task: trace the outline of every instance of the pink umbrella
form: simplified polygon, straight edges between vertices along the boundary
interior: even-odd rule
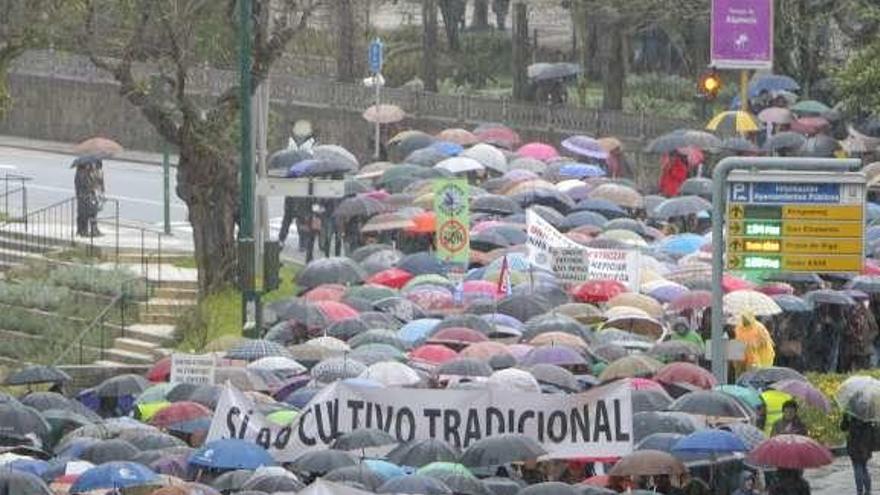
[[[880,275],[880,265],[875,261],[871,259],[866,259],[864,263],[864,267],[863,268],[862,273],[866,275]]]
[[[770,388],[781,391],[802,399],[808,404],[827,413],[831,411],[831,405],[829,400],[818,390],[809,383],[798,380],[789,379],[779,381],[771,385]]]
[[[666,391],[661,384],[653,380],[645,378],[636,377],[627,379],[627,381],[632,389],[633,390],[649,390]]]
[[[666,365],[657,372],[654,377],[657,381],[668,384],[686,383],[705,390],[712,389],[717,383],[715,377],[707,370],[695,364],[684,362],[675,362]]]
[[[534,347],[526,344],[512,344],[507,346],[507,348],[514,357],[519,361],[523,359]]]
[[[543,143],[533,142],[524,145],[517,150],[516,153],[521,156],[540,160],[545,162],[551,159],[560,156],[558,152],[553,146]]]
[[[450,309],[454,304],[453,296],[448,290],[435,286],[419,286],[410,291],[406,294],[406,298],[426,311]]]
[[[739,290],[745,290],[754,289],[755,284],[747,280],[727,274],[723,274],[722,287],[725,292],[731,292]]]
[[[340,284],[323,284],[310,290],[302,296],[304,299],[310,302],[315,302],[328,300],[337,301],[341,301],[346,290],[346,287]]]
[[[458,353],[446,346],[433,344],[428,344],[419,347],[413,350],[408,354],[411,361],[420,362],[437,365],[450,361],[458,357]]]
[[[513,355],[506,345],[492,341],[486,341],[484,342],[477,342],[469,345],[460,352],[460,356],[464,357],[487,360],[496,355],[505,355],[513,357]]]
[[[703,290],[697,290],[695,291],[689,292],[677,297],[670,301],[667,309],[671,311],[676,312],[687,310],[699,310],[707,308],[711,305],[711,292]]]
[[[521,138],[515,131],[503,126],[498,126],[482,129],[475,129],[474,134],[481,142],[498,146],[509,149],[513,149],[521,142]]]
[[[463,283],[463,292],[466,298],[469,295],[480,295],[492,298],[497,298],[499,294],[496,283],[490,281],[480,280],[468,280]]]
[[[782,282],[769,282],[771,283],[766,283],[759,286],[755,289],[759,292],[769,295],[781,295],[785,294],[792,295],[794,294],[794,288],[790,285],[786,283]]]

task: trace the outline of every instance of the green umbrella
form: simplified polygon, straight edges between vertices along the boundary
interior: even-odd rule
[[[375,285],[360,285],[358,286],[353,286],[345,292],[345,298],[351,297],[358,298],[373,302],[390,297],[393,297],[397,295],[397,291],[388,287]]]
[[[764,406],[764,402],[759,392],[753,388],[736,385],[725,385],[717,385],[714,389],[738,399],[753,409]]]
[[[403,291],[422,285],[437,285],[447,287],[451,287],[452,283],[444,276],[436,274],[423,274],[415,277],[408,281],[403,288]]]
[[[299,412],[294,410],[283,409],[283,410],[276,411],[266,416],[268,420],[280,426],[286,426],[290,425],[299,414]]]
[[[444,462],[437,461],[439,462],[433,462],[418,469],[416,474],[421,475],[431,476],[439,474],[457,474],[463,476],[474,477],[469,468],[460,463]]]
[[[148,388],[136,398],[136,404],[146,404],[166,401],[168,393],[178,385],[174,383],[159,383]]]
[[[792,111],[798,114],[808,114],[821,115],[831,110],[832,109],[825,104],[815,100],[805,100],[797,103],[791,107]]]

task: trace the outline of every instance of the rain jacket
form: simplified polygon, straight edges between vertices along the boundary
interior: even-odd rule
[[[673,332],[669,340],[689,342],[699,346],[701,350],[704,346],[704,342],[701,336],[697,332],[693,330],[689,330],[688,332],[682,335],[677,332]]]
[[[683,183],[687,179],[688,173],[688,168],[687,164],[682,157],[676,154],[671,158],[665,159],[662,168],[659,186],[661,194],[668,197],[672,197],[677,195]]]
[[[858,462],[864,462],[871,458],[874,442],[874,429],[871,424],[860,420],[845,413],[840,426],[841,430],[847,432],[847,452],[853,461]]]
[[[739,485],[737,489],[730,495],[757,495],[760,493],[756,488],[756,482],[753,484],[751,489],[744,488],[746,481],[750,479],[755,480],[755,475],[748,471],[743,471],[740,475]]]
[[[757,321],[752,316],[746,315],[741,318],[740,322],[735,328],[735,339],[746,345],[745,356],[742,365],[747,369],[756,367],[759,368],[768,367],[773,365],[775,354],[774,346],[772,338],[764,325]]]

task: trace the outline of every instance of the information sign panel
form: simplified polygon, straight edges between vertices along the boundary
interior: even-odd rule
[[[469,261],[469,186],[466,179],[436,179],[434,183],[434,210],[436,217],[436,251],[439,259],[448,263],[462,264],[467,265]]]

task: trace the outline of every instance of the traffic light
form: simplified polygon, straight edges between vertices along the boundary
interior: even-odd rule
[[[701,75],[698,86],[699,91],[708,101],[716,98],[722,87],[722,81],[720,76],[714,69]]]

